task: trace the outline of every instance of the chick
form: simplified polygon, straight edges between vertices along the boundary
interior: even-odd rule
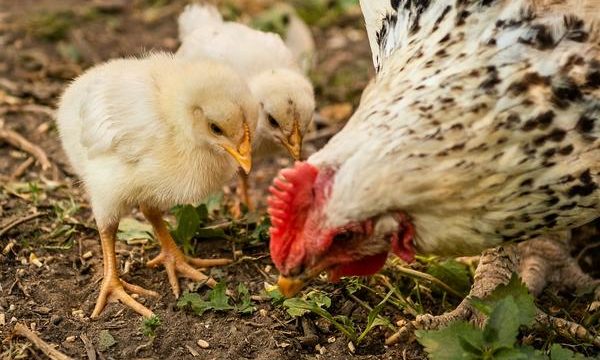
[[[120,301],[142,315],[151,317],[152,311],[134,300],[126,291],[148,296],[158,294],[120,280],[118,272],[114,246],[120,217],[133,207],[139,206],[152,226],[161,245],[161,253],[147,264],[152,267],[164,265],[174,294],[179,297],[178,275],[214,286],[214,281],[191,266],[215,266],[230,263],[227,259],[193,259],[185,257],[177,247],[163,221],[161,212],[177,204],[196,202],[221,188],[235,173],[239,165],[247,172],[251,169],[251,133],[256,127],[258,107],[246,83],[230,67],[207,60],[191,61],[160,52],[138,59],[118,59],[96,66],[75,80],[62,96],[57,114],[57,120],[63,147],[73,167],[82,180],[89,196],[101,239],[104,263],[104,277],[92,318],[99,316],[107,301]]]
[[[253,152],[254,157],[260,157],[271,154],[281,148],[286,149],[295,160],[301,159],[302,139],[312,120],[315,107],[314,91],[311,83],[302,73],[295,60],[294,55],[277,34],[259,31],[242,24],[233,22],[224,22],[218,10],[212,5],[194,5],[187,6],[185,10],[179,17],[179,34],[182,44],[177,53],[178,57],[189,59],[209,58],[230,65],[246,79],[255,97],[261,106]],[[247,192],[247,178],[241,173],[241,184],[242,196],[247,205],[252,208]]]

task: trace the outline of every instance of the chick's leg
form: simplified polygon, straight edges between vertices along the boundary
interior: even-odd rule
[[[226,265],[232,262],[228,259],[198,259],[185,256],[178,248],[163,221],[161,212],[153,208],[142,206],[141,209],[145,216],[152,225],[156,235],[161,245],[161,251],[158,256],[148,262],[147,266],[152,267],[156,267],[162,264],[165,267],[171,287],[175,296],[179,298],[180,292],[180,288],[178,279],[178,275],[189,278],[197,282],[203,282],[212,287],[217,284],[214,280],[193,267],[191,265],[199,267],[206,267]]]
[[[239,171],[238,183],[238,187],[239,191],[238,191],[243,203],[245,204],[250,211],[254,211],[254,205],[250,196],[249,195],[249,186],[248,181],[249,179],[247,174],[243,171]]]
[[[145,296],[159,296],[156,292],[144,289],[138,286],[130,284],[120,279],[119,277],[115,252],[115,241],[118,224],[115,224],[103,227],[99,227],[103,256],[103,279],[100,292],[93,312],[91,318],[97,318],[105,307],[107,302],[119,301],[132,309],[144,317],[149,317],[153,315],[153,312],[132,298],[126,291]]]

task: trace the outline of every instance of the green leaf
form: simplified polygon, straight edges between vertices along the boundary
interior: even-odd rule
[[[300,298],[291,298],[284,301],[283,305],[290,316],[295,317],[299,317],[303,315],[312,311],[316,307],[305,300]]]
[[[427,331],[421,330],[416,331],[416,336],[419,343],[424,346],[431,360],[477,359],[479,357],[474,354],[475,350],[479,350],[479,354],[483,352],[484,346],[483,333],[478,329],[472,325],[463,321],[459,321],[451,324],[445,328],[438,330],[431,330]]]
[[[226,292],[227,288],[225,282],[219,282],[209,293],[209,301],[211,305],[213,310],[228,310],[233,308],[229,303],[229,298]]]
[[[223,194],[224,193],[220,192],[208,196],[205,200],[204,203],[207,210],[208,215],[210,216],[217,212],[221,210],[222,205],[223,201]]]
[[[470,288],[471,284],[469,273],[467,267],[463,264],[453,259],[449,259],[441,262],[432,262],[426,272],[437,278],[452,288],[464,294],[467,294]]]
[[[229,298],[226,292],[226,284],[223,282],[219,282],[214,289],[208,291],[209,300],[207,301],[203,300],[199,294],[195,293],[186,292],[181,296],[177,302],[177,306],[180,308],[190,306],[193,312],[200,316],[201,315],[208,310],[223,311],[234,308],[229,303]]]
[[[117,343],[113,336],[112,336],[108,330],[101,330],[98,336],[98,349],[103,352],[107,350],[111,347],[115,345]]]
[[[236,305],[236,309],[239,313],[246,314],[252,313],[257,310],[251,299],[250,293],[246,287],[243,283],[239,283],[237,289],[238,295],[241,301],[241,304]]]
[[[529,325],[533,322],[536,313],[536,309],[533,296],[529,294],[528,290],[517,275],[515,273],[508,284],[499,286],[487,297],[479,301],[474,298],[472,302],[474,306],[485,314],[489,316],[498,302],[507,297],[512,297],[517,307],[518,311],[511,315],[518,320],[519,325]]]
[[[368,315],[368,319],[367,324],[364,330],[360,335],[357,340],[358,345],[370,331],[374,328],[378,326],[390,326],[391,324],[388,320],[379,316],[379,314],[385,305],[386,303],[393,293],[393,291],[390,291],[383,300],[370,311]]]
[[[483,334],[485,340],[493,349],[506,348],[511,348],[515,342],[518,334],[520,325],[519,320],[519,316],[514,316],[520,312],[515,301],[511,295],[497,302],[486,323]]]
[[[575,353],[568,349],[564,348],[558,344],[553,344],[550,350],[550,360],[585,360],[586,357],[580,354]]]
[[[191,293],[187,291],[177,300],[177,305],[179,308],[183,308],[187,306],[190,306],[192,310],[195,314],[199,316],[203,314],[207,310],[211,309],[210,303],[202,299],[200,295],[196,293]]]
[[[161,325],[161,321],[159,317],[155,315],[154,315],[149,318],[143,318],[141,326],[141,331],[144,336],[150,337],[154,337],[156,334],[156,329]]]
[[[329,308],[331,305],[331,299],[326,295],[322,292],[314,290],[307,294],[307,299],[311,302],[313,303],[320,308]]]
[[[201,223],[201,219],[199,214],[195,207],[190,205],[186,205],[175,207],[173,210],[178,224],[172,234],[178,244],[182,246],[185,253],[188,254],[192,253],[193,249],[191,242],[191,240],[196,233]]]
[[[119,240],[125,241],[129,244],[134,242],[137,240],[152,240],[152,225],[138,221],[132,218],[128,217],[129,218],[123,218],[119,223],[118,231],[117,236]]]

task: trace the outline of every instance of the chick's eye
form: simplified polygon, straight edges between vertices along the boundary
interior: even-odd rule
[[[273,117],[274,116],[268,115],[268,121],[270,125],[274,128],[279,128],[280,126],[276,119]]]
[[[212,133],[219,136],[223,135],[224,132],[223,131],[219,126],[213,123],[210,124],[210,129]]]

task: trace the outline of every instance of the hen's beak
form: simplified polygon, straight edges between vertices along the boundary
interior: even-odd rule
[[[286,147],[292,157],[297,161],[301,160],[302,140],[302,136],[300,132],[298,121],[296,119],[293,126],[292,132],[288,138],[282,140],[282,144]]]
[[[295,295],[301,290],[305,283],[303,280],[296,278],[292,278],[280,276],[278,280],[278,286],[282,294],[287,298],[293,297]]]
[[[252,166],[251,155],[251,148],[250,131],[247,123],[244,123],[244,133],[242,141],[239,145],[237,150],[228,144],[220,144],[239,164],[247,175],[250,171]]]

